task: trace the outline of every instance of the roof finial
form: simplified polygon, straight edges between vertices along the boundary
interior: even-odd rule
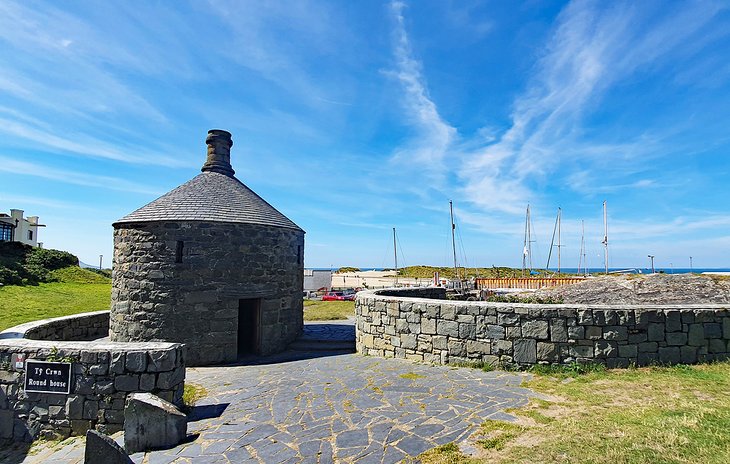
[[[231,134],[224,130],[213,129],[208,131],[208,135],[206,139],[207,147],[207,158],[206,162],[200,170],[204,172],[209,171],[224,174],[233,177],[235,173],[230,163],[230,149],[233,144]]]

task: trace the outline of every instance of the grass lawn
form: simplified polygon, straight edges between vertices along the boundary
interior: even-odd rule
[[[304,321],[310,321],[333,320],[342,320],[347,318],[347,316],[354,316],[354,301],[328,301],[304,300]]]
[[[36,286],[10,286],[0,287],[0,331],[19,324],[31,321],[91,311],[108,310],[110,306],[111,290],[110,280],[91,272],[78,268],[68,268],[53,271],[54,276],[60,282],[42,283]]]
[[[422,454],[422,462],[429,464],[497,462],[508,463],[524,462],[573,463],[581,462],[602,463],[730,463],[730,362],[705,365],[643,368],[620,370],[602,370],[572,377],[564,373],[548,373],[534,376],[525,386],[546,395],[546,400],[534,400],[526,407],[509,411],[519,419],[515,422],[486,421],[474,438],[478,453],[474,458],[464,456],[453,443]]]

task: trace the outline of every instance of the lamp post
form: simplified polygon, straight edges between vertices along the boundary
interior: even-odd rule
[[[99,255],[99,270],[102,270],[102,263],[103,255]]]
[[[648,259],[649,257],[651,261],[651,264],[652,274],[655,273],[654,264],[654,260],[655,256],[653,255],[648,255]]]

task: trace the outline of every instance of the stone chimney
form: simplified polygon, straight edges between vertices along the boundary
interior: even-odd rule
[[[235,173],[230,163],[230,150],[233,144],[231,135],[228,131],[214,129],[209,131],[206,139],[207,147],[207,158],[206,162],[200,170],[204,172],[208,171],[220,173],[228,176],[233,177]]]

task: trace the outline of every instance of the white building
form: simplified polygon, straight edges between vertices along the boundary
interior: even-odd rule
[[[310,292],[316,291],[322,288],[331,289],[332,285],[332,270],[322,270],[304,269],[304,290]]]
[[[39,220],[38,216],[23,217],[24,210],[10,209],[10,215],[0,212],[0,241],[11,241],[20,242],[35,247],[41,247],[43,244],[38,242],[38,228],[46,225],[39,224]]]

